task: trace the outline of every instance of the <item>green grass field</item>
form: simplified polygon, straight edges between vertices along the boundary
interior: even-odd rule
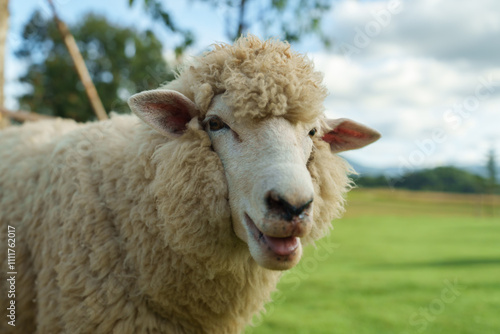
[[[349,193],[346,217],[334,222],[335,229],[330,236],[317,244],[317,248],[308,248],[300,264],[285,274],[263,319],[255,319],[256,327],[248,328],[246,333],[367,333],[451,333],[500,334],[500,197],[383,190],[357,189]]]

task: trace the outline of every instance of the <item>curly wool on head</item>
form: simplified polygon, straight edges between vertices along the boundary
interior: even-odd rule
[[[262,41],[255,36],[250,35],[237,41],[234,45],[224,44],[215,44],[212,50],[199,57],[193,58],[191,62],[181,69],[176,80],[162,87],[178,91],[194,101],[203,117],[207,111],[213,97],[218,94],[224,93],[223,98],[226,104],[234,110],[235,117],[244,117],[263,118],[271,116],[282,116],[293,122],[299,121],[307,123],[313,121],[322,115],[324,110],[323,102],[327,95],[327,90],[322,83],[323,75],[315,70],[313,64],[306,56],[292,51],[288,43],[276,40]]]
[[[198,57],[194,57],[191,62],[181,68],[175,80],[167,84],[161,88],[176,90],[195,102],[200,112],[200,118],[204,117],[215,95],[222,94],[225,103],[233,110],[236,117],[264,118],[274,116],[281,116],[293,122],[311,123],[318,119],[323,120],[325,116],[323,103],[328,93],[322,82],[323,78],[322,73],[315,71],[313,62],[305,56],[292,50],[289,43],[272,39],[263,41],[251,34],[236,41],[234,45],[220,43],[213,45],[213,49]],[[329,146],[318,137],[314,141],[314,150],[308,166],[314,184],[316,199],[314,214],[315,224],[310,235],[304,238],[305,244],[311,243],[327,234],[332,227],[330,220],[341,217],[344,211],[344,194],[351,189],[352,183],[348,176],[353,171],[349,164],[341,158],[331,154]],[[322,121],[321,129],[326,128]]]

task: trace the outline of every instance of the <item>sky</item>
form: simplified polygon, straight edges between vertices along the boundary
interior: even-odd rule
[[[305,40],[292,47],[313,59],[316,69],[324,73],[324,80],[330,94],[325,103],[327,116],[331,118],[347,117],[382,132],[382,140],[362,149],[344,153],[345,157],[363,165],[376,168],[397,167],[402,173],[408,169],[433,167],[447,165],[485,165],[488,150],[495,148],[500,159],[500,63],[500,1],[494,0],[469,1],[463,0],[423,0],[357,1],[336,1],[324,18],[323,29],[334,41],[333,49],[327,50],[314,40]],[[149,28],[155,31],[164,44],[166,57],[176,42],[157,24],[151,22],[137,4],[130,9],[126,0],[96,1],[54,0],[61,17],[69,23],[77,21],[86,12],[93,11],[105,15],[110,21],[126,26],[133,26],[140,30]],[[196,42],[187,54],[198,54],[215,42],[226,42],[223,10],[195,1],[168,2],[168,6],[181,26],[192,29],[196,36]],[[12,52],[20,42],[20,32],[34,10],[38,8],[49,13],[45,0],[10,1],[11,16],[7,47]],[[14,97],[25,88],[15,82],[25,68],[9,52],[7,57],[6,76],[6,107],[14,109],[18,107]]]

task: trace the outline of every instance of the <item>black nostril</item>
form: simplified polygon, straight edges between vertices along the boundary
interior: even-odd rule
[[[268,195],[266,201],[267,207],[269,211],[279,215],[285,220],[290,221],[295,217],[300,216],[311,204],[313,200],[312,199],[301,205],[297,206],[291,204],[286,200],[282,197],[276,194],[275,192],[271,191]]]

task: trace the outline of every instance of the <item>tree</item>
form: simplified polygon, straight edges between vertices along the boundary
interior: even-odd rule
[[[162,82],[173,79],[173,73],[169,69],[162,55],[162,45],[151,31],[139,32],[132,29],[110,25],[105,18],[90,13],[71,28],[96,87],[107,110],[122,112],[130,112],[125,100],[133,93],[143,90],[157,88]],[[29,92],[18,98],[22,108],[35,111],[39,113],[70,118],[83,122],[95,118],[81,83],[73,68],[73,64],[54,22],[50,19],[45,19],[40,12],[35,12],[24,29],[23,34],[24,43],[16,52],[17,57],[27,62],[27,72],[19,80],[32,88]]]
[[[497,169],[496,158],[494,149],[491,149],[488,154],[486,167],[487,173],[487,186],[490,193],[494,193],[496,190],[498,186],[497,179]]]
[[[480,193],[484,191],[484,182],[481,177],[472,174],[466,171],[453,167],[437,167],[437,168],[415,172],[407,175],[401,182],[401,187],[416,190],[440,191],[447,192],[470,193]]]
[[[171,14],[162,6],[161,0],[144,0],[143,5],[146,12],[156,21],[162,22],[169,32],[180,37],[180,41],[174,48],[175,53],[177,57],[181,55],[187,47],[193,44],[194,40],[194,36],[192,32],[187,29],[183,29],[178,26],[172,18]],[[129,0],[129,6],[132,6],[135,2],[135,0]]]
[[[325,13],[330,10],[333,0],[198,0],[203,2],[207,2],[211,4],[215,7],[224,8],[226,13],[226,34],[229,39],[234,40],[243,34],[256,29],[262,29],[263,33],[268,36],[278,36],[291,42],[295,42],[305,37],[317,36],[328,47],[331,43],[331,39],[324,32],[321,27],[322,19]]]
[[[447,167],[439,167],[432,169],[428,169],[410,172],[392,182],[393,186],[397,188],[403,188],[412,190],[433,191],[463,193],[485,193],[485,179],[480,176],[472,174],[466,171],[453,167],[449,166]],[[388,187],[387,180],[382,176],[375,177],[365,176],[354,177],[355,183],[362,187]]]
[[[9,11],[8,10],[8,0],[0,0],[0,108],[4,108],[4,81],[5,75],[4,71],[5,65],[5,55],[8,26]],[[7,119],[4,118],[0,112],[0,129],[7,125]]]
[[[296,42],[303,38],[317,36],[328,47],[331,43],[331,39],[321,28],[322,17],[331,8],[333,0],[197,0],[224,10],[225,14],[226,36],[233,41],[243,34],[260,29],[266,36],[278,36],[291,42]],[[194,41],[194,36],[191,31],[179,28],[172,16],[162,5],[161,0],[143,0],[143,4],[146,11],[153,19],[163,22],[169,31],[181,36],[181,42],[175,49],[178,56]],[[134,4],[137,0],[129,0],[130,5]]]
[[[89,73],[84,60],[76,42],[73,36],[67,26],[59,17],[55,6],[52,0],[47,0],[52,10],[54,20],[71,57],[76,71],[84,88],[90,103],[96,115],[99,120],[104,120],[108,119],[108,116]]]

